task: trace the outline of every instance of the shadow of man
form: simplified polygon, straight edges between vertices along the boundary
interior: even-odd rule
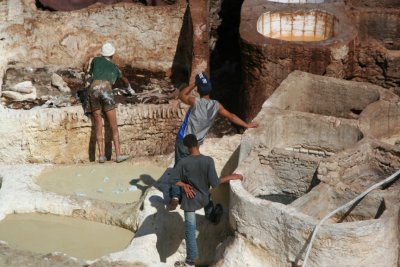
[[[184,224],[181,215],[177,212],[170,212],[166,209],[165,200],[160,196],[154,195],[149,198],[151,206],[156,208],[156,212],[146,218],[137,231],[134,237],[136,239],[149,235],[155,234],[157,239],[156,244],[156,248],[161,262],[166,262],[167,258],[176,253],[184,238]]]
[[[152,186],[157,181],[150,175],[146,174],[142,174],[138,177],[140,178],[137,178],[130,180],[129,184],[132,185],[136,186],[138,189],[142,191],[141,194],[142,195],[144,194],[146,190]],[[139,184],[139,182],[142,182],[142,184]]]

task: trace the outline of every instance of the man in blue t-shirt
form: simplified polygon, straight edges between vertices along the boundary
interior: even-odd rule
[[[181,207],[184,211],[185,223],[185,235],[187,255],[185,261],[177,261],[174,266],[179,266],[194,265],[195,261],[198,257],[198,251],[196,239],[196,216],[195,211],[204,208],[206,218],[217,224],[223,212],[222,207],[218,204],[214,207],[210,199],[210,187],[216,188],[221,183],[225,183],[231,180],[242,180],[244,176],[237,174],[233,174],[225,176],[219,179],[215,167],[213,159],[200,153],[198,141],[195,135],[189,134],[184,137],[183,142],[189,151],[189,155],[179,161],[175,167],[175,175],[173,182],[175,185],[181,187],[183,191],[182,198]]]

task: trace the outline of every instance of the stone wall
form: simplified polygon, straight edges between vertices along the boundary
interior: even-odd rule
[[[0,1],[0,10],[3,14],[0,19],[1,23],[0,49],[3,63],[0,67],[0,71],[3,75],[8,64],[36,67],[51,65],[75,68],[82,68],[89,58],[98,54],[102,44],[107,41],[111,41],[116,47],[115,61],[121,66],[128,65],[149,70],[165,71],[172,67],[177,48],[179,36],[182,27],[183,19],[186,8],[186,1],[182,0],[173,5],[156,7],[122,3],[108,6],[96,5],[81,10],[70,12],[54,12],[35,9],[34,1]]]
[[[69,163],[86,162],[95,160],[97,151],[94,128],[90,119],[84,115],[80,106],[55,109],[11,110],[0,107],[0,121],[2,126],[0,130],[0,161],[4,163],[40,163],[44,162],[55,163]],[[185,109],[174,108],[170,105],[147,105],[125,106],[119,105],[117,112],[117,116],[120,135],[121,148],[122,152],[135,157],[165,154],[173,151],[176,133],[185,113]],[[111,139],[110,131],[106,125],[105,129],[106,153],[109,159],[115,157]]]
[[[299,196],[303,195],[311,186],[314,174],[319,162],[323,157],[321,156],[298,152],[293,152],[281,149],[274,149],[266,155],[262,152],[260,152],[259,157],[260,164],[265,165],[273,169],[273,175],[272,175],[274,182],[278,185],[276,189],[269,192],[283,192],[293,194]],[[258,185],[264,187],[263,182]],[[264,188],[264,190],[268,193],[268,189]],[[289,187],[288,184],[292,184]]]
[[[345,0],[346,3],[354,6],[361,7],[370,7],[374,8],[376,7],[381,8],[400,7],[400,2],[396,0],[352,0]]]
[[[400,22],[400,8],[385,9],[375,8],[359,8],[352,11],[356,19],[357,17],[357,23],[360,33],[360,45],[356,52],[356,62],[352,79],[358,81],[364,81],[376,84],[383,87],[390,89],[399,94],[400,90],[400,75],[398,70],[400,66],[400,38],[398,32],[398,26]]]

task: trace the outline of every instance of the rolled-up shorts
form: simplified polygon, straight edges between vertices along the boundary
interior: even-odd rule
[[[116,105],[113,94],[111,85],[108,81],[98,80],[94,80],[90,86],[89,91],[89,101],[91,113],[97,110],[101,110],[105,112],[113,109],[117,106]]]

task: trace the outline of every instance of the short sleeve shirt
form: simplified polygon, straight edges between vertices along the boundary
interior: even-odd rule
[[[200,98],[196,98],[194,106],[189,109],[181,126],[178,133],[178,138],[182,139],[189,134],[195,134],[200,145],[203,143],[205,138],[215,119],[218,114],[219,105],[218,101],[210,99]]]
[[[208,204],[210,196],[209,190],[210,186],[215,187],[219,185],[219,180],[218,176],[216,172],[214,161],[211,157],[203,155],[190,155],[182,159],[181,159],[175,167],[175,175],[177,176],[175,182],[180,180],[181,181],[191,185],[196,193],[195,197],[192,199],[187,198],[185,193],[183,192],[182,198],[181,207],[184,211],[194,211],[202,208]]]
[[[92,79],[95,80],[104,80],[109,81],[112,86],[116,81],[118,79],[121,77],[121,72],[116,65],[106,58],[102,56],[99,57],[96,57],[92,60],[90,68],[90,74],[92,75]]]

